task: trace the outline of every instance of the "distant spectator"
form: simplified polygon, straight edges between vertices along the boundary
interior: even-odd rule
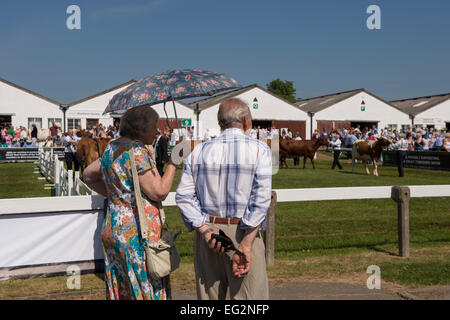
[[[446,152],[450,152],[450,132],[446,133],[445,139],[443,143],[443,148]]]
[[[23,146],[25,148],[35,148],[36,146],[36,144],[30,139],[32,138],[28,138],[25,142]]]
[[[344,169],[343,168],[339,161],[339,158],[341,146],[341,141],[338,134],[336,133],[331,135],[332,139],[330,142],[330,146],[331,145],[334,152],[334,160],[332,166],[333,171],[337,165],[340,170]]]
[[[4,138],[2,138],[0,144],[0,148],[7,148],[8,146],[7,142],[6,144],[6,139]]]
[[[63,147],[64,145],[62,140],[60,136],[58,134],[58,136],[55,141],[54,144],[55,147]]]
[[[366,140],[369,141],[376,141],[376,138],[375,138],[373,133],[371,132],[369,132],[367,137]]]
[[[414,142],[414,150],[417,151],[422,151],[424,150],[423,145],[423,140],[421,134],[417,134],[416,136],[416,140]]]
[[[315,129],[313,133],[312,139],[318,139],[320,135],[320,134],[319,130]]]
[[[406,142],[408,145],[407,150],[410,151],[414,150],[414,141],[412,137],[412,134],[411,133],[407,133],[406,136]]]
[[[45,142],[44,147],[49,148],[54,147],[54,143],[52,137],[50,136],[48,136]]]
[[[27,128],[21,127],[20,131],[19,136],[21,139],[26,139],[28,136],[28,131],[25,129]]]
[[[289,129],[287,129],[287,137],[289,138],[293,138],[293,135],[291,130]]]
[[[78,139],[73,135],[73,131],[69,129],[69,132],[64,134],[64,136],[62,139],[65,150],[64,151],[65,160],[67,168],[67,170],[72,170],[72,164],[74,164],[75,170],[75,171],[79,171],[79,164],[78,160],[76,156],[76,144],[78,143]]]
[[[13,135],[9,134],[8,135],[7,134],[5,138],[4,136],[6,143],[9,145],[7,146],[11,146],[13,137]]]
[[[293,139],[294,140],[300,141],[302,140],[302,136],[301,138],[299,131],[296,131],[294,136]],[[298,166],[300,163],[300,157],[298,156],[294,156],[293,158],[294,162],[294,166]]]
[[[15,148],[19,148],[21,147],[21,143],[19,139],[13,138],[12,142],[11,147]]]
[[[52,121],[52,126],[49,128],[51,137],[52,137],[53,141],[55,141],[57,136],[58,136],[58,128],[60,127],[56,126],[56,125],[54,121]]]
[[[444,151],[443,144],[444,146],[444,138],[442,136],[441,137],[437,131],[434,135],[434,142],[432,148],[433,151]]]
[[[31,129],[31,137],[33,141],[36,141],[38,136],[38,130],[35,124],[32,124]]]

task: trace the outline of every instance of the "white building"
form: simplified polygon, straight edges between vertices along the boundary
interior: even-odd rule
[[[434,128],[441,130],[444,129],[450,130],[450,93],[445,94],[423,97],[413,98],[401,100],[393,101],[391,103],[409,115],[411,120],[411,124],[415,126]]]
[[[102,115],[112,97],[132,84],[136,82],[134,79],[127,82],[88,97],[64,106],[66,110],[65,115],[65,126],[66,130],[71,129],[76,129],[81,124],[82,130],[95,125],[102,124],[105,126],[113,125],[113,116],[108,114]]]
[[[113,96],[136,82],[134,79],[127,82],[78,101],[67,106],[66,119],[66,129],[75,129],[80,124],[84,130],[85,129],[90,126],[101,124],[105,126],[113,125],[115,121],[119,122],[123,112],[113,113],[103,115],[103,113]],[[161,130],[167,127],[167,120],[172,128],[176,128],[175,114],[172,102],[167,102],[166,105],[167,119],[163,104],[157,104],[152,106],[158,114],[160,118],[158,125]],[[193,119],[193,111],[180,101],[175,101],[175,105],[179,122],[180,122],[184,119]]]
[[[33,123],[39,128],[47,129],[52,126],[52,120],[65,131],[77,128],[79,124],[84,129],[90,126],[101,124],[108,126],[113,124],[115,120],[120,121],[121,114],[108,114],[102,115],[112,97],[137,81],[134,79],[75,102],[68,104],[63,104],[6,80],[0,78],[0,127],[5,125],[22,126],[30,128]],[[151,107],[156,110],[160,117],[159,128],[163,129],[167,127],[167,121],[175,129],[175,114],[172,101],[165,104],[168,118],[168,120],[166,120],[163,104],[158,104]],[[179,101],[175,101],[176,112],[180,124],[183,119],[189,119],[193,124],[194,118],[194,111]]]
[[[379,129],[383,128],[400,129],[407,127],[410,123],[409,116],[398,108],[386,101],[363,89],[354,90],[333,94],[307,99],[300,100],[295,103],[300,109],[308,113],[310,119],[312,131],[316,129],[329,131],[359,126],[362,130],[366,127],[370,128],[374,125]]]
[[[303,138],[309,139],[309,126],[307,113],[301,110],[294,104],[255,84],[208,98],[193,102],[187,105],[198,114],[193,125],[200,130],[196,131],[196,135],[202,137],[208,128],[211,136],[216,136],[220,134],[220,128],[218,124],[217,115],[220,104],[226,100],[233,97],[238,98],[247,103],[251,111],[254,128],[259,126],[262,128],[275,127],[279,129],[288,128],[294,133],[298,131]]]
[[[33,123],[39,128],[49,128],[49,123],[51,127],[51,122],[59,119],[60,123],[61,123],[64,114],[60,108],[60,103],[56,101],[46,97],[8,81],[0,78],[0,127],[7,125],[13,125],[14,127],[23,126],[29,129]]]

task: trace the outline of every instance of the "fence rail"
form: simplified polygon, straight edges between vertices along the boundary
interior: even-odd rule
[[[79,171],[67,170],[64,166],[64,162],[59,160],[58,155],[53,153],[53,149],[39,149],[38,165],[40,173],[44,176],[46,180],[55,182],[51,185],[55,191],[55,196],[89,195],[98,194],[92,190],[81,180]]]
[[[98,271],[98,266],[103,258],[101,242],[101,227],[103,223],[104,198],[100,195],[85,195],[83,196],[74,196],[0,200],[0,279],[6,279],[47,274],[61,273],[61,265],[73,263],[79,265],[84,266],[82,271],[87,272]],[[396,187],[389,186],[381,187],[353,187],[331,188],[293,189],[278,189],[273,191],[272,201],[268,213],[268,223],[265,235],[266,247],[266,261],[269,266],[274,263],[275,239],[275,208],[277,202],[289,202],[367,199],[393,199],[398,205],[398,221],[399,255],[406,258],[409,254],[409,198],[428,197],[450,197],[450,185],[426,185],[424,186]],[[175,193],[171,192],[163,203],[164,206],[175,206]]]

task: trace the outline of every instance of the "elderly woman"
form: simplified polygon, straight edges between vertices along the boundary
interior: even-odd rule
[[[86,183],[94,190],[108,198],[108,209],[102,229],[102,238],[105,260],[105,279],[108,299],[170,299],[169,277],[158,279],[152,279],[145,263],[143,241],[140,231],[139,215],[137,209],[132,177],[129,149],[133,146],[139,181],[144,201],[144,209],[148,219],[149,231],[148,241],[158,241],[162,230],[157,202],[163,201],[169,193],[173,180],[176,168],[170,161],[163,177],[159,175],[152,152],[145,146],[152,144],[157,131],[158,115],[153,109],[147,106],[140,106],[128,110],[121,119],[120,126],[120,138],[109,143],[102,157],[86,168],[83,174]]]

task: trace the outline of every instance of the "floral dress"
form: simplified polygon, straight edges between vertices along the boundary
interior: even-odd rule
[[[128,143],[117,141],[111,141],[107,147],[101,159],[101,166],[104,179],[108,192],[108,210],[102,228],[102,242],[104,250],[106,293],[108,299],[150,299],[155,300],[170,299],[170,291],[169,276],[162,279],[151,279],[147,271],[144,256],[144,249],[140,229],[139,216],[136,205],[131,168],[130,156],[128,150]],[[155,202],[149,200],[143,192],[144,210],[148,219],[149,231],[147,241],[159,241],[161,226],[158,207]],[[140,173],[156,167],[152,154],[140,141],[133,144],[137,172]]]

